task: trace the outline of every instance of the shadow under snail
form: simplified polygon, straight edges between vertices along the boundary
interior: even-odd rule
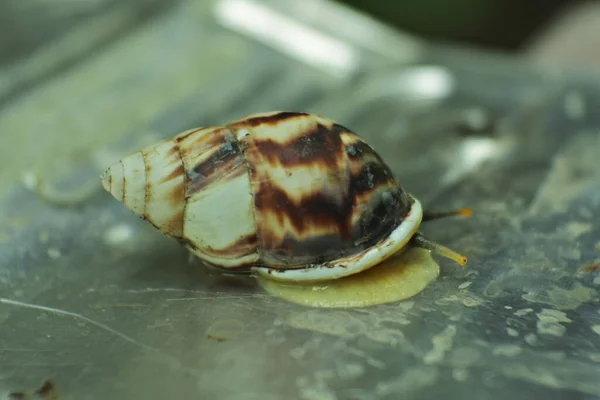
[[[419,231],[420,222],[455,215],[470,216],[470,209],[433,213],[423,212],[420,202],[403,188],[380,156],[354,132],[331,120],[312,114],[296,112],[270,112],[251,115],[223,126],[192,129],[127,156],[109,167],[101,176],[103,187],[133,212],[149,222],[164,234],[177,240],[205,263],[232,272],[254,272],[272,279],[291,282],[332,280],[358,273],[379,264],[407,246],[427,249],[464,265],[467,258],[427,239]]]

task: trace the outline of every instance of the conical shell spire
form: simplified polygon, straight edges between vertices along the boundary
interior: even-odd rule
[[[184,170],[176,140],[168,140],[151,147],[127,156],[112,165],[103,173],[101,178],[104,189],[111,193],[113,197],[122,202],[127,208],[148,221],[165,234],[178,238],[182,236],[183,226],[183,216],[185,204],[185,181]]]

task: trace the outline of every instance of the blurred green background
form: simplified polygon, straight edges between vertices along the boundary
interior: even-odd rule
[[[531,35],[563,11],[568,6],[580,3],[584,1],[553,0],[387,0],[340,0],[340,2],[361,10],[377,18],[408,32],[439,41],[472,45],[509,51],[514,51],[530,39]]]
[[[509,51],[515,51],[530,39],[531,35],[564,11],[567,6],[585,2],[570,0],[336,0],[407,32],[437,41]],[[160,14],[160,10],[175,5],[180,0],[134,0],[130,2],[119,0],[0,0],[0,65],[14,58],[25,56],[69,30],[75,21],[83,21],[103,11],[120,8],[125,9],[128,4],[136,4],[135,19],[141,21]],[[111,26],[99,26],[98,31],[110,31]],[[131,22],[126,25],[132,29],[135,24]],[[117,38],[119,33],[113,32]]]

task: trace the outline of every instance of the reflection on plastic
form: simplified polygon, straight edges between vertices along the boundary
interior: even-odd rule
[[[484,137],[474,137],[463,140],[457,150],[452,166],[446,172],[442,181],[445,183],[450,183],[482,166],[482,164],[505,153],[508,147],[506,143],[500,141],[494,138]]]
[[[496,140],[489,138],[478,137],[474,138],[470,138],[464,141],[461,147],[461,159],[466,169],[470,170],[475,168],[488,159],[493,157],[497,151],[498,148]]]
[[[347,44],[332,37],[293,20],[272,10],[265,6],[251,0],[221,0],[216,4],[215,13],[217,20],[226,27],[242,32],[303,62],[325,70],[329,73],[342,78],[348,77],[357,69],[359,59],[357,50]]]
[[[406,93],[411,94],[411,97],[420,97],[424,99],[438,99],[445,98],[451,94],[454,88],[454,78],[448,70],[444,68],[435,66],[424,66],[418,68],[412,69],[405,72],[398,76],[390,87],[395,93]]]
[[[454,89],[454,78],[446,68],[431,66],[424,66],[405,71],[390,82],[388,90],[401,94],[408,94],[412,97],[427,99],[442,99],[448,97]]]
[[[119,245],[124,243],[128,241],[133,238],[134,234],[132,227],[130,225],[122,223],[113,226],[106,230],[104,234],[104,240],[107,244],[112,245]]]
[[[359,100],[361,104],[367,104],[382,98],[390,97],[421,102],[435,102],[446,99],[453,94],[456,86],[456,80],[454,75],[447,69],[443,67],[422,65],[424,66],[403,68],[390,74],[378,74],[368,81],[366,86],[361,87]]]

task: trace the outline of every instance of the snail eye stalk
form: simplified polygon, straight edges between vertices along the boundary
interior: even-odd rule
[[[472,208],[463,208],[461,209],[448,211],[430,212],[424,212],[422,220],[424,222],[440,219],[448,217],[460,216],[465,217],[472,217]]]
[[[463,256],[444,246],[434,242],[426,238],[420,233],[417,232],[411,239],[410,242],[413,246],[429,250],[454,261],[463,267],[467,262],[467,257]]]

